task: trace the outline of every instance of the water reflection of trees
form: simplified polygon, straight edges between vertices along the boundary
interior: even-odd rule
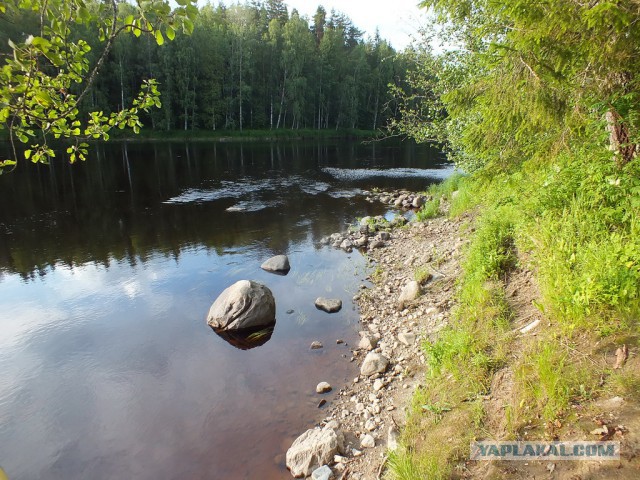
[[[109,267],[112,262],[144,263],[157,254],[178,259],[186,249],[203,246],[218,254],[258,243],[266,252],[281,253],[291,246],[309,239],[316,241],[330,230],[351,220],[354,212],[373,213],[372,207],[360,200],[358,205],[323,194],[308,196],[295,186],[284,192],[272,192],[265,195],[286,199],[286,204],[254,212],[228,212],[224,210],[242,199],[222,199],[210,202],[175,205],[162,203],[187,189],[215,183],[219,179],[236,180],[244,176],[269,179],[273,174],[315,176],[320,180],[328,181],[318,169],[322,166],[337,166],[345,168],[386,165],[408,166],[405,149],[395,146],[316,143],[273,144],[157,143],[120,143],[94,148],[94,157],[85,164],[72,166],[56,162],[49,166],[22,165],[12,175],[0,177],[0,270],[30,278],[41,275],[61,264],[71,266],[93,262]]]

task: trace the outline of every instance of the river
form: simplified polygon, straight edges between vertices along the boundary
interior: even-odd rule
[[[344,229],[359,216],[395,214],[386,207],[366,202],[364,191],[375,187],[421,189],[451,173],[439,151],[406,143],[300,142],[290,143],[183,143],[161,142],[117,143],[95,146],[87,163],[72,166],[58,161],[49,166],[22,165],[15,172],[0,176],[0,454],[0,463],[11,480],[52,479],[287,479],[283,456],[295,437],[322,417],[314,385],[325,380],[337,388],[324,397],[330,402],[337,389],[358,374],[347,344],[357,337],[358,314],[351,300],[366,276],[366,260],[357,250],[350,254],[318,245],[319,238]],[[220,292],[239,279],[251,279],[267,284],[277,301],[277,323],[271,337],[255,348],[221,338],[205,324],[207,310]],[[286,277],[261,271],[261,262],[275,254],[288,254],[293,269]],[[345,305],[338,314],[329,315],[313,307],[317,296],[340,297]],[[324,349],[310,350],[311,341],[322,341]]]

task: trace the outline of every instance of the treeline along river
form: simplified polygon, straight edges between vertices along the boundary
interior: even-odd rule
[[[284,453],[295,436],[320,417],[315,385],[322,380],[339,386],[355,376],[348,345],[335,343],[339,337],[348,342],[356,337],[358,316],[350,300],[364,279],[367,261],[357,250],[351,254],[318,245],[319,238],[344,229],[359,216],[392,214],[384,205],[367,203],[364,191],[373,187],[421,189],[451,172],[438,150],[408,144],[333,142],[284,143],[182,143],[160,142],[118,143],[96,146],[86,164],[21,165],[14,173],[0,176],[0,455],[0,463],[11,479],[201,479],[284,478]],[[277,321],[274,332],[246,351],[243,342],[219,337],[204,322],[210,304],[224,288],[241,279],[253,279],[269,285],[277,300]],[[275,276],[259,269],[263,260],[280,253],[288,254],[293,268],[288,276]],[[333,316],[317,310],[313,302],[317,296],[341,297],[345,307]],[[317,339],[325,348],[311,351],[308,345]]]

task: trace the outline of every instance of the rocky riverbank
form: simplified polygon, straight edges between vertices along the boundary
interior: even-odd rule
[[[397,438],[413,393],[425,380],[425,359],[421,349],[422,342],[440,330],[448,321],[454,287],[459,271],[460,249],[466,241],[459,235],[464,217],[454,220],[442,217],[424,222],[413,220],[407,224],[397,216],[394,221],[387,222],[380,218],[362,219],[358,228],[326,238],[324,243],[347,250],[366,247],[370,265],[369,285],[363,285],[354,299],[360,308],[360,342],[351,347],[351,361],[359,363],[360,373],[350,384],[341,387],[336,398],[324,407],[326,414],[318,426],[299,437],[287,454],[287,465],[295,475],[323,479],[333,478],[366,480],[379,478],[384,466],[387,450],[397,448]],[[407,208],[423,203],[424,198],[406,193],[378,194],[372,200]]]

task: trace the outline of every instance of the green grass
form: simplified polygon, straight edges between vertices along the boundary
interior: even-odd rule
[[[640,305],[640,158],[619,170],[606,149],[590,145],[543,161],[531,160],[512,172],[489,177],[481,172],[472,177],[456,176],[428,190],[433,199],[417,215],[422,220],[443,214],[440,207],[449,202],[449,215],[458,216],[473,209],[476,217],[471,226],[471,242],[464,253],[463,272],[457,283],[456,307],[449,325],[423,347],[428,360],[427,385],[415,394],[402,439],[402,449],[390,457],[390,479],[450,478],[467,453],[469,439],[485,436],[481,396],[488,394],[494,374],[504,368],[513,373],[510,396],[504,399],[507,435],[518,438],[526,425],[529,438],[548,436],[545,425],[571,423],[575,404],[587,405],[605,391],[636,398],[640,395],[640,376],[633,367],[614,372],[603,361],[599,345],[606,344],[609,351],[636,334]],[[533,271],[541,296],[534,300],[544,322],[535,336],[519,337],[503,287],[511,272],[520,268]],[[414,274],[416,278],[424,276],[418,268]]]

